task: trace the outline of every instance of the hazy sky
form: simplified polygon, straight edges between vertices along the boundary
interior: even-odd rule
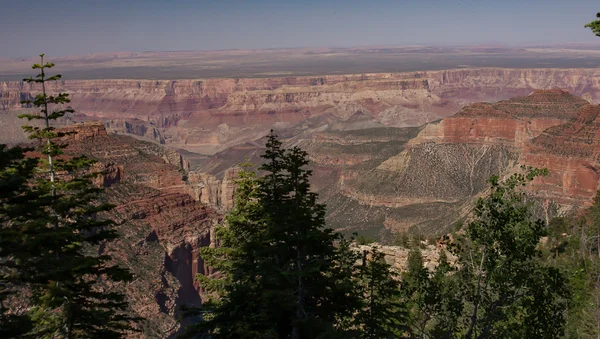
[[[600,42],[590,31],[583,28],[584,24],[594,19],[600,8],[600,0],[362,0],[86,0],[0,0],[0,57],[30,57],[43,52],[55,56],[120,51],[237,49],[295,47],[331,47],[375,45],[438,44],[514,44],[588,42]]]

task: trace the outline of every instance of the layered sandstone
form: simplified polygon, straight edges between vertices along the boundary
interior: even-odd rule
[[[467,106],[453,116],[425,126],[417,135],[402,146],[394,156],[386,157],[375,166],[369,165],[353,170],[346,167],[336,187],[328,193],[331,206],[344,212],[332,211],[333,219],[339,226],[355,224],[350,220],[339,219],[337,215],[356,215],[356,210],[376,216],[368,221],[377,223],[394,231],[405,231],[417,226],[429,233],[447,229],[454,220],[458,220],[468,214],[474,198],[487,189],[486,180],[493,175],[506,176],[518,171],[520,164],[549,169],[550,175],[536,180],[529,187],[530,192],[540,201],[543,215],[548,218],[558,213],[589,204],[599,187],[600,126],[597,121],[600,108],[561,90],[533,91],[530,95],[492,103],[478,103]],[[379,146],[379,153],[386,149]]]
[[[192,195],[199,201],[203,203],[219,209],[223,211],[227,211],[233,207],[235,186],[235,179],[237,178],[238,168],[233,167],[226,170],[222,179],[218,179],[215,175],[201,172],[189,172],[187,180],[192,188]]]
[[[66,134],[62,141],[69,144],[65,151],[67,155],[85,155],[98,161],[94,166],[105,173],[98,179],[98,183],[106,187],[106,196],[109,202],[117,206],[106,215],[114,221],[121,238],[107,246],[106,250],[119,262],[129,268],[136,277],[133,282],[123,287],[127,292],[132,311],[147,319],[142,325],[145,336],[162,338],[173,336],[180,330],[178,307],[182,305],[200,305],[202,291],[195,278],[197,274],[206,274],[208,269],[199,255],[199,248],[211,245],[213,228],[221,218],[214,208],[200,202],[194,196],[193,186],[187,179],[187,164],[177,152],[165,149],[158,145],[137,140],[130,137],[108,134],[101,122],[89,122],[60,129]]]
[[[440,71],[351,75],[332,75],[317,77],[290,77],[255,79],[162,80],[83,80],[61,81],[49,86],[51,92],[64,91],[69,93],[72,99],[71,106],[80,114],[79,119],[102,119],[112,131],[132,134],[191,151],[211,154],[228,147],[257,139],[273,127],[281,129],[313,122],[326,116],[329,124],[347,120],[358,112],[365,115],[374,124],[399,127],[420,125],[454,113],[466,104],[481,101],[493,101],[530,93],[533,89],[546,89],[558,87],[594,102],[600,102],[600,72],[596,69],[503,69],[485,68]],[[37,93],[39,89],[35,85],[21,82],[2,82],[0,86],[0,109],[20,109],[20,101]]]
[[[459,113],[438,123],[427,126],[419,136],[410,142],[410,153],[432,143],[438,148],[469,144],[479,152],[474,162],[468,160],[464,166],[478,172],[477,162],[486,160],[485,151],[491,147],[499,147],[515,155],[514,165],[520,164],[550,169],[550,176],[538,179],[531,188],[534,194],[540,198],[569,206],[576,206],[589,203],[598,188],[598,176],[596,171],[600,146],[597,142],[600,126],[595,121],[600,108],[560,90],[535,91],[528,96],[490,104],[477,104],[466,107]],[[506,174],[515,166],[495,169],[500,174]],[[499,152],[495,152],[490,156],[497,156]],[[468,153],[463,155],[469,160]]]

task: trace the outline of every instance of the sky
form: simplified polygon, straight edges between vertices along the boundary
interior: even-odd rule
[[[53,56],[82,55],[93,53],[125,51],[162,51],[315,47],[341,47],[395,45],[478,45],[482,44],[517,45],[586,42],[600,42],[589,30],[583,28],[584,24],[595,19],[595,14],[600,11],[600,0],[317,0],[15,0],[0,0],[0,58],[36,56],[42,51]]]

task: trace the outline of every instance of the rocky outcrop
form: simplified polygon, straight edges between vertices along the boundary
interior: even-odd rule
[[[318,77],[290,77],[255,79],[155,80],[85,80],[61,81],[49,86],[49,91],[65,91],[70,94],[72,107],[81,115],[80,119],[92,118],[104,120],[111,131],[132,134],[194,152],[212,154],[228,147],[257,139],[266,133],[270,127],[284,128],[309,124],[326,117],[329,123],[348,120],[357,113],[363,114],[366,120],[360,124],[376,124],[395,127],[416,126],[453,114],[463,106],[473,102],[498,100],[520,95],[526,95],[535,89],[561,88],[595,102],[600,102],[600,71],[593,69],[502,69],[486,68],[404,73],[387,73],[352,75],[333,75]],[[20,100],[37,93],[39,89],[34,85],[21,82],[2,82],[0,86],[0,106],[3,110],[20,108]]]
[[[117,119],[115,120],[108,120],[104,122],[107,129],[113,133],[128,134],[135,136],[141,137],[147,140],[156,142],[160,144],[165,144],[165,140],[161,133],[159,129],[146,123],[146,122],[136,119],[121,120]]]
[[[479,103],[466,106],[453,116],[427,125],[414,137],[401,146],[393,155],[380,157],[378,161],[358,166],[344,167],[337,185],[324,191],[330,204],[330,220],[338,227],[359,227],[352,220],[363,214],[372,216],[361,223],[379,223],[381,227],[395,231],[405,231],[418,226],[424,232],[435,233],[447,229],[452,223],[468,214],[474,198],[487,189],[486,180],[493,175],[506,176],[518,171],[521,164],[550,170],[550,176],[536,179],[529,187],[530,192],[540,201],[546,217],[587,205],[600,187],[599,166],[600,146],[598,138],[600,126],[596,120],[600,111],[600,107],[560,90],[533,91],[530,95],[492,103]],[[368,154],[382,154],[387,149],[381,141],[376,152],[366,150]],[[367,149],[364,143],[351,146],[355,153],[362,154],[360,149]],[[320,158],[316,155],[316,162],[321,166]]]
[[[515,156],[514,165],[520,164],[549,169],[551,174],[547,177],[538,179],[531,187],[532,192],[540,198],[572,206],[587,204],[598,188],[598,179],[596,171],[600,146],[596,141],[596,134],[600,132],[600,126],[595,123],[600,108],[560,90],[536,91],[527,96],[490,104],[478,104],[465,107],[461,112],[436,124],[429,125],[414,139],[409,143],[409,152],[412,153],[424,147],[445,148],[455,145],[471,145],[479,152],[473,160],[465,163],[464,169],[472,168],[473,173],[481,171],[481,165],[487,161],[485,153],[494,147],[505,149]],[[507,167],[494,166],[497,173],[506,174],[515,167],[507,163]],[[498,157],[499,151],[494,151],[489,156]],[[464,158],[469,159],[468,155],[463,152]]]
[[[187,179],[192,188],[193,196],[202,203],[211,205],[225,212],[232,208],[234,201],[235,182],[238,172],[238,167],[233,167],[226,170],[222,179],[220,180],[214,175],[206,173],[192,172],[189,173]]]
[[[199,248],[211,245],[213,228],[222,218],[214,208],[197,200],[185,174],[189,168],[183,158],[175,151],[165,149],[158,145],[123,136],[107,134],[102,122],[76,124],[59,130],[67,133],[62,140],[69,145],[65,150],[66,155],[85,155],[96,160],[95,169],[105,173],[96,180],[106,188],[107,201],[117,206],[105,216],[114,220],[121,239],[108,245],[106,249],[116,260],[130,269],[135,277],[133,282],[125,286],[132,310],[146,319],[142,325],[145,336],[160,338],[174,336],[182,326],[179,321],[178,307],[182,305],[200,305],[202,289],[195,280],[196,274],[206,274],[208,269],[199,254]]]
[[[408,260],[410,249],[399,246],[387,246],[374,243],[373,244],[356,246],[356,250],[362,253],[366,251],[367,253],[373,250],[374,248],[383,253],[386,262],[394,269],[398,272],[405,272],[407,268]],[[423,246],[420,250],[423,260],[423,267],[428,269],[429,271],[433,271],[439,264],[439,260],[441,252],[445,252],[449,264],[452,265],[456,264],[458,257],[457,257],[443,248],[432,245],[427,245],[423,244]]]
[[[66,134],[62,137],[62,141],[69,142],[77,143],[83,141],[89,141],[93,139],[100,140],[108,136],[107,132],[103,124],[98,121],[93,122],[88,122],[60,128],[58,132]]]

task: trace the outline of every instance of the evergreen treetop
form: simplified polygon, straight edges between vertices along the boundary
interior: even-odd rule
[[[11,153],[20,155],[2,169],[0,187],[7,188],[0,197],[2,204],[0,211],[0,271],[4,282],[13,287],[11,291],[26,290],[30,296],[26,298],[18,296],[20,304],[26,304],[28,311],[25,315],[31,322],[32,328],[22,336],[40,338],[120,338],[128,331],[133,331],[132,322],[138,319],[128,315],[127,304],[122,293],[109,291],[109,284],[119,284],[133,279],[128,271],[114,264],[110,255],[103,253],[102,245],[118,237],[111,221],[100,216],[113,207],[102,200],[102,189],[93,185],[91,179],[100,174],[92,171],[90,166],[95,162],[85,157],[58,159],[66,145],[54,141],[65,134],[56,131],[49,121],[59,119],[72,109],[60,109],[50,111],[51,106],[69,103],[68,94],[47,95],[46,82],[60,79],[59,75],[46,77],[45,69],[53,67],[53,63],[45,63],[41,54],[41,63],[33,65],[33,69],[40,69],[40,74],[24,81],[41,85],[41,91],[33,101],[23,101],[24,105],[40,108],[40,114],[22,114],[22,118],[44,120],[44,127],[24,126],[31,138],[39,141],[39,151],[47,157],[47,161],[23,158],[23,149],[11,149]]]

